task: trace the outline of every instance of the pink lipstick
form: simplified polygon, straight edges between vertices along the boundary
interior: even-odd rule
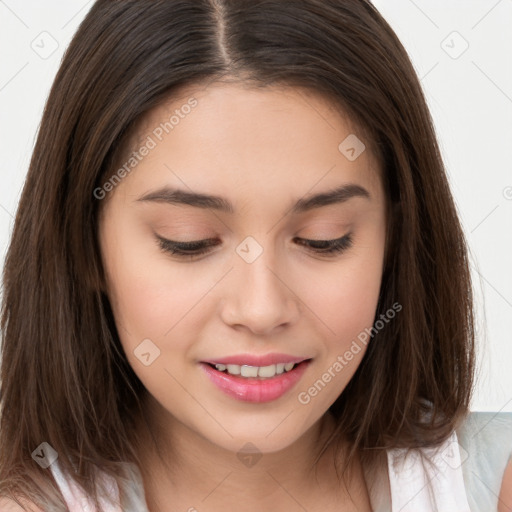
[[[245,354],[225,357],[204,361],[199,364],[213,384],[229,396],[238,400],[256,403],[268,402],[278,399],[295,386],[311,362],[311,358],[298,357],[284,354],[269,354],[260,356]]]

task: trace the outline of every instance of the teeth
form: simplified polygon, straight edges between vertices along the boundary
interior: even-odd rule
[[[258,371],[258,375],[259,377],[268,378],[274,377],[276,374],[276,366],[275,364],[263,367],[259,367]]]
[[[227,372],[233,375],[240,375],[241,371],[241,367],[238,365],[227,365]]]
[[[222,364],[215,364],[215,368],[219,371],[223,372],[225,371],[232,375],[238,375],[244,377],[251,377],[270,378],[292,370],[296,364],[294,363],[279,363],[263,367],[244,365],[234,365],[230,364],[226,365]]]
[[[241,376],[244,377],[257,377],[259,368],[257,367],[244,365],[242,366],[241,367]]]

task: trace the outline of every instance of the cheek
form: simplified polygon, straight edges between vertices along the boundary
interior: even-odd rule
[[[348,257],[337,265],[335,270],[331,269],[311,280],[307,280],[307,286],[303,293],[307,300],[308,305],[319,320],[319,325],[323,325],[325,329],[326,339],[330,345],[341,349],[346,345],[350,345],[351,341],[362,331],[367,327],[371,327],[375,317],[382,277],[382,262],[378,247],[374,247],[374,251],[357,249],[349,259]]]
[[[169,257],[160,251],[155,243],[148,243],[147,234],[145,240],[138,242],[132,233],[129,245],[119,236],[116,243],[111,246],[108,255],[109,295],[120,338],[126,351],[130,352],[145,339],[149,338],[159,347],[168,349],[168,340],[173,339],[172,349],[183,349],[186,336],[176,336],[180,331],[181,326],[187,324],[187,319],[206,289],[212,286],[212,277],[202,276],[170,262]]]
[[[343,391],[359,366],[371,339],[369,335],[374,321],[380,287],[382,267],[377,257],[373,257],[370,250],[367,256],[355,257],[340,268],[339,272],[330,272],[329,278],[325,277],[322,281],[310,284],[310,304],[318,319],[317,324],[324,333],[322,352],[318,365],[312,368],[312,374],[306,378],[298,393],[298,402],[317,411],[329,408]]]

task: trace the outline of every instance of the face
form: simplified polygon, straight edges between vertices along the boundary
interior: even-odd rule
[[[108,293],[122,345],[132,367],[159,408],[161,422],[172,420],[222,448],[236,451],[250,440],[262,453],[284,449],[315,425],[345,388],[367,350],[360,334],[372,327],[380,288],[385,247],[386,201],[377,165],[362,136],[328,101],[309,92],[293,88],[250,89],[241,85],[216,84],[203,88],[189,88],[147,116],[138,134],[138,160],[129,161],[116,183],[101,206],[99,236]]]

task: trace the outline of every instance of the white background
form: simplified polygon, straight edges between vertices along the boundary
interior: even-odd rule
[[[479,374],[472,410],[512,411],[512,80],[512,0],[374,0],[375,4],[393,28],[406,48],[421,79],[434,119],[454,195],[470,247],[478,316]],[[0,254],[2,267],[19,197],[28,166],[44,104],[64,51],[79,24],[93,3],[82,0],[0,0],[0,152]]]

